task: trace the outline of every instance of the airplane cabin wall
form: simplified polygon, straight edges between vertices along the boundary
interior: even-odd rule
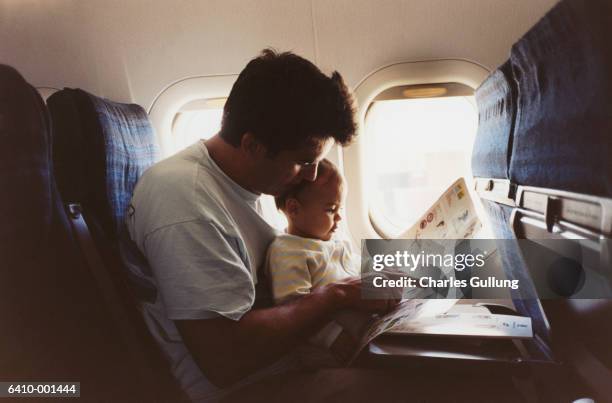
[[[78,87],[118,101],[139,103],[147,108],[164,88],[182,78],[198,75],[235,74],[264,47],[272,46],[280,50],[291,50],[313,61],[328,73],[335,69],[342,73],[348,85],[353,88],[371,72],[395,62],[442,58],[459,58],[474,61],[492,70],[507,57],[511,45],[554,4],[556,0],[284,0],[202,0],[198,1],[134,0],[83,1],[79,0],[0,0],[0,62],[15,66],[33,85],[59,88]]]

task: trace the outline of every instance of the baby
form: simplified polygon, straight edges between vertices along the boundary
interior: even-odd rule
[[[298,296],[309,293],[313,287],[321,286],[359,274],[351,264],[350,243],[334,238],[341,216],[346,192],[343,178],[335,166],[328,160],[324,159],[319,163],[317,179],[313,182],[303,181],[276,199],[276,206],[286,215],[288,222],[287,233],[280,235],[273,241],[268,250],[267,270],[271,280],[272,293],[276,303],[283,303]]]
[[[342,213],[346,191],[343,178],[335,165],[325,158],[319,163],[317,179],[313,182],[303,181],[276,199],[276,206],[287,216],[288,226],[285,234],[280,235],[273,241],[268,250],[266,265],[267,273],[271,283],[272,295],[276,304],[284,303],[301,295],[310,293],[313,288],[359,275],[358,265],[353,262],[350,243],[335,236]],[[336,342],[343,329],[337,322],[331,322],[309,340],[309,344],[320,347],[329,348]],[[307,366],[326,366],[335,365],[328,359],[320,359],[318,364],[307,364]]]

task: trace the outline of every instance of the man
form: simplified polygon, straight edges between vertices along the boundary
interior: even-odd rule
[[[328,322],[333,312],[347,307],[373,311],[387,310],[387,301],[368,301],[360,299],[360,281],[356,279],[320,288],[288,305],[260,308],[256,301],[261,300],[257,272],[264,262],[266,249],[277,232],[262,218],[260,194],[278,195],[301,180],[315,181],[318,163],[335,143],[347,145],[355,133],[352,100],[340,76],[336,71],[329,78],[310,62],[292,53],[279,54],[266,50],[244,68],[233,87],[226,103],[220,133],[205,142],[200,142],[150,168],[139,181],[133,196],[127,221],[130,238],[144,259],[130,259],[129,267],[141,281],[153,288],[153,295],[141,305],[149,328],[172,361],[173,372],[192,400],[218,399],[232,386],[240,385],[262,376],[279,372],[290,365],[289,351]]]

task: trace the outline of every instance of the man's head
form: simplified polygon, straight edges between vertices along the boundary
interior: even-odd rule
[[[290,188],[283,194],[275,198],[277,207],[286,215],[289,225],[289,233],[305,237],[328,241],[337,229],[338,223],[342,218],[341,214],[344,204],[346,192],[342,176],[335,165],[325,158],[319,165],[319,172],[315,182],[303,181]]]
[[[279,195],[288,188],[304,179],[312,181],[316,178],[318,163],[334,143],[345,145],[351,141],[356,129],[352,99],[339,73],[335,72],[329,77],[325,75],[312,63],[290,52],[278,53],[266,48],[260,56],[250,61],[240,74],[232,89],[225,105],[220,136],[227,143],[236,148],[243,149],[248,157],[248,162],[257,183],[255,190],[264,193]]]

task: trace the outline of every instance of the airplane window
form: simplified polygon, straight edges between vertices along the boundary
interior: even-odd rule
[[[194,143],[199,139],[207,139],[211,137],[219,131],[223,112],[223,107],[227,98],[218,98],[214,99],[207,99],[192,101],[181,108],[174,118],[172,129],[173,151],[177,152]]]
[[[478,122],[478,116],[472,89],[462,84],[451,83],[442,85],[418,85],[398,87],[385,91],[375,98],[368,110],[365,121],[372,186],[369,195],[370,216],[374,226],[389,235],[398,235],[412,225],[436,200],[451,183],[462,176],[470,183],[471,178],[470,159]]]

